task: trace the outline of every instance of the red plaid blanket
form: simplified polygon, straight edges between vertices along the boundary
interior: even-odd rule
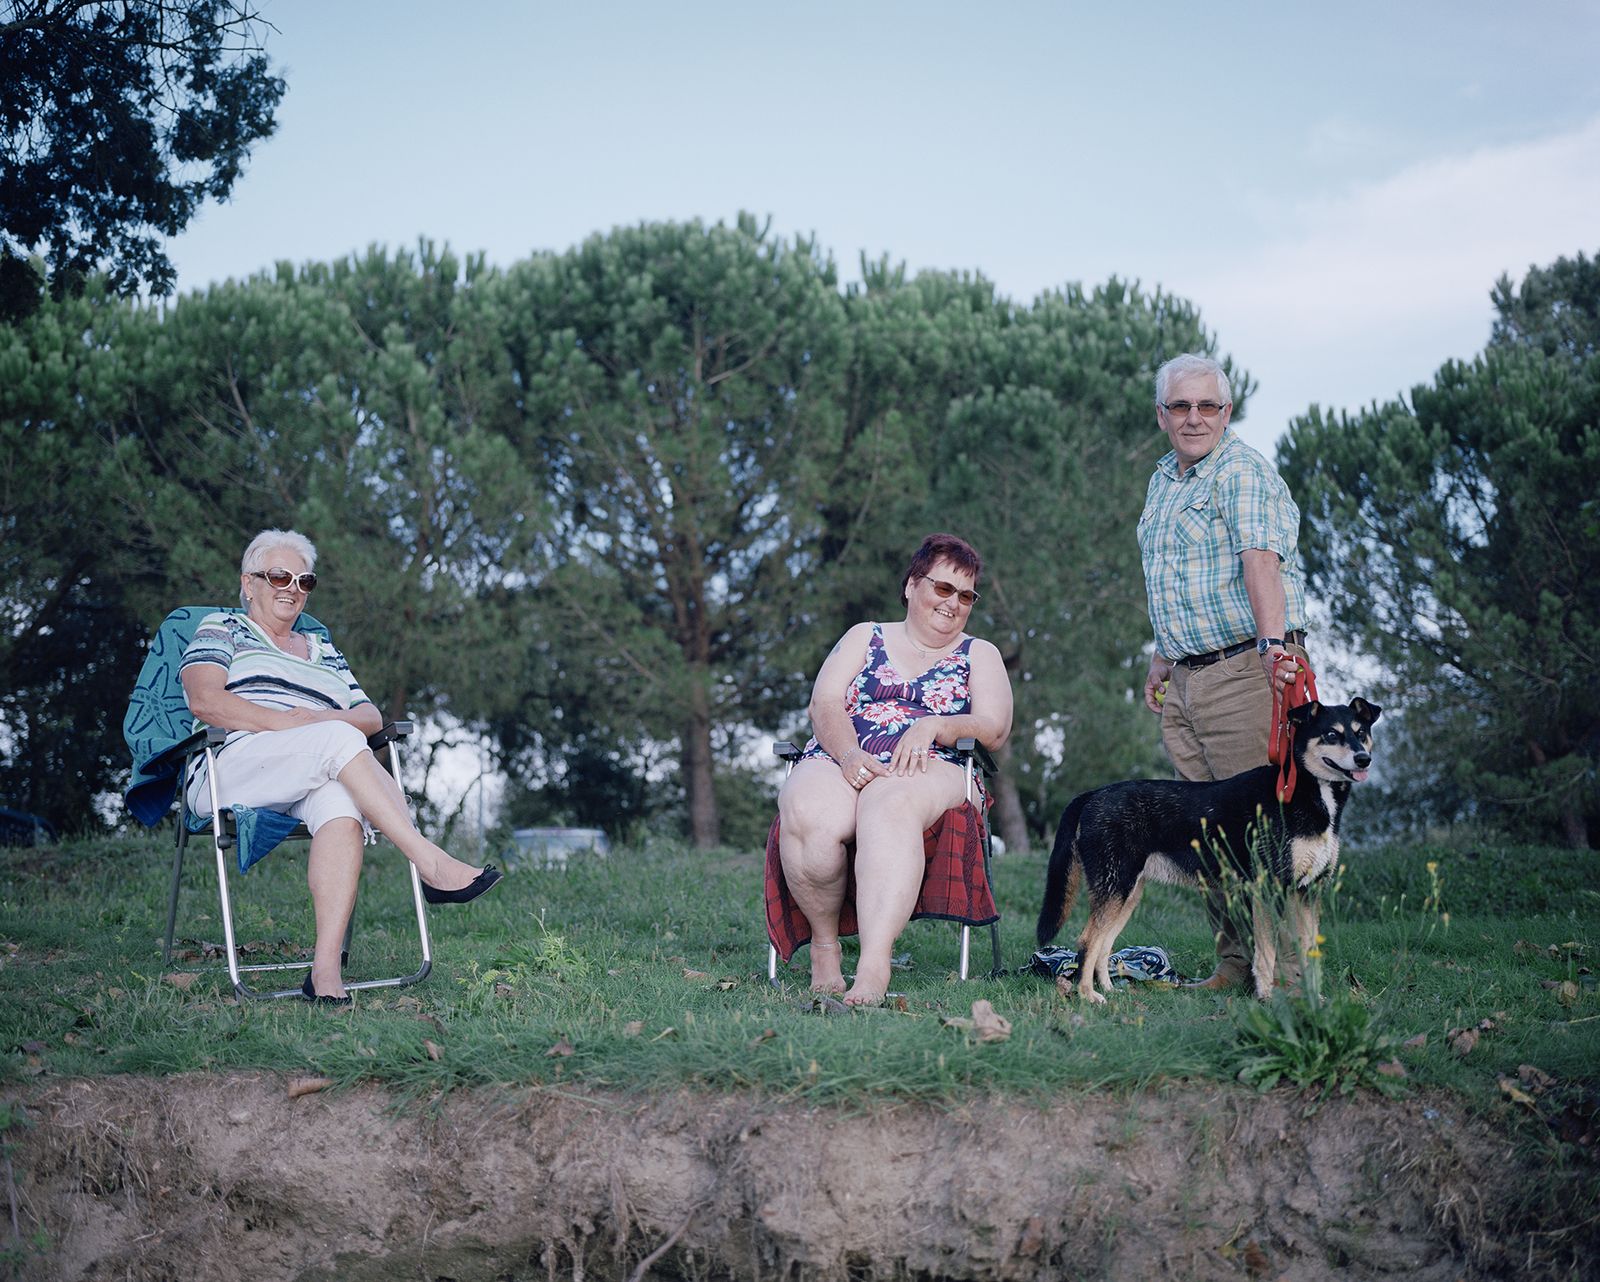
[[[985,926],[1000,919],[984,867],[980,814],[970,801],[948,811],[924,833],[925,874],[912,919],[935,918],[952,920],[974,926]],[[779,819],[773,818],[766,847],[765,876],[766,912],[769,938],[785,963],[811,937],[811,925],[789,893],[779,855]],[[853,846],[848,849],[849,872],[839,931],[841,936],[857,934],[858,926],[854,910]]]

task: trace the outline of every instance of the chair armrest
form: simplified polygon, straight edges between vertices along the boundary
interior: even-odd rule
[[[143,772],[148,775],[158,775],[170,768],[176,769],[183,760],[198,750],[204,745],[217,746],[226,740],[227,732],[216,727],[207,727],[172,745],[143,764]]]
[[[779,758],[792,764],[800,759],[803,751],[791,741],[777,741],[772,746],[772,752]]]
[[[410,736],[413,731],[413,722],[403,719],[387,723],[377,732],[367,738],[368,747],[375,750],[387,744]]]
[[[992,777],[998,773],[998,767],[988,749],[972,737],[962,737],[956,741],[955,747],[957,752],[974,758],[978,766],[986,777]]]

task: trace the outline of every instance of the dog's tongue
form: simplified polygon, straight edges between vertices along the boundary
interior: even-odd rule
[[[1357,782],[1364,782],[1368,777],[1368,770],[1356,770],[1351,772],[1352,779]]]

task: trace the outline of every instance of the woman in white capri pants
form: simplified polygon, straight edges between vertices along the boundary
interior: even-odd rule
[[[366,737],[382,728],[382,718],[353,677],[342,653],[319,635],[292,630],[315,583],[315,546],[297,531],[267,530],[253,538],[241,562],[241,603],[247,613],[220,612],[204,618],[182,660],[180,675],[190,709],[201,723],[231,732],[219,752],[220,804],[278,809],[300,819],[312,834],[308,872],[316,925],[315,958],[302,990],[308,1001],[348,1003],[339,962],[345,930],[354,906],[366,835],[372,827],[380,831],[417,867],[429,903],[465,903],[477,897],[501,879],[493,864],[479,869],[456,859],[422,835],[413,824],[399,785],[367,748]],[[210,814],[210,791],[203,765],[188,788],[189,805],[199,814]]]

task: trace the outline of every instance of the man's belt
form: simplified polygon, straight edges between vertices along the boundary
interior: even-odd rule
[[[1256,640],[1250,639],[1224,648],[1196,655],[1179,657],[1175,662],[1191,669],[1201,668],[1256,648]],[[1295,645],[1304,648],[1305,634],[1303,630],[1294,630],[1286,633],[1284,640],[1286,645]]]

